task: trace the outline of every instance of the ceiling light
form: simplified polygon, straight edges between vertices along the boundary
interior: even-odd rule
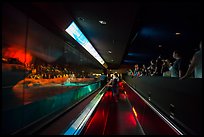
[[[110,54],[113,52],[110,50],[107,52]]]
[[[84,48],[97,60],[106,68],[108,67],[104,60],[102,58],[95,49],[92,45],[84,35],[78,27],[73,21],[65,31],[73,38]]]
[[[161,48],[162,46],[163,45],[159,45],[157,46]]]
[[[100,20],[99,23],[103,25],[107,24],[106,23],[106,21]]]
[[[174,34],[179,35],[182,34],[178,32]]]

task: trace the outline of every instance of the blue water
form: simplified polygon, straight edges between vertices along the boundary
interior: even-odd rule
[[[64,85],[67,86],[83,86],[88,84],[85,83],[74,83],[68,82],[64,82]]]

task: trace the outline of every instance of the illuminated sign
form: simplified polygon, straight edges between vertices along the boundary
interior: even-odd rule
[[[88,40],[80,30],[74,22],[73,21],[70,25],[65,31],[72,37],[81,45],[97,60],[106,68],[107,68],[107,66],[103,59],[101,57],[91,44]]]

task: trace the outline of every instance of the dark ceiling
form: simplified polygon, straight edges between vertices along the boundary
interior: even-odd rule
[[[65,29],[69,26],[72,21],[74,21],[99,53],[105,61],[110,69],[118,69],[121,65],[128,64],[132,65],[137,63],[140,64],[148,64],[150,60],[155,58],[160,55],[166,58],[171,58],[172,52],[173,50],[178,48],[183,50],[190,57],[198,46],[199,41],[201,40],[202,20],[201,2],[195,2],[193,2],[52,2],[54,3],[49,2],[21,3],[24,10],[29,10],[33,9],[32,14],[37,14],[37,13],[43,17],[36,16],[40,21],[44,19],[44,24],[60,35],[69,38],[65,32]],[[103,20],[107,22],[107,24],[103,25],[99,23],[99,20]],[[176,31],[180,33],[180,35],[176,35]],[[107,51],[113,52],[111,54]],[[49,23],[46,23],[49,19]]]

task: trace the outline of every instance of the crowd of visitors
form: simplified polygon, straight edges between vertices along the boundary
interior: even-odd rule
[[[202,78],[202,40],[199,45],[200,50],[196,52],[190,60],[184,56],[182,50],[174,50],[172,56],[174,60],[175,61],[171,62],[170,59],[159,57],[150,61],[150,64],[147,68],[145,64],[144,64],[140,66],[137,64],[135,64],[133,69],[129,69],[127,73],[128,75],[133,76],[139,77],[142,76],[159,76],[170,77],[174,77],[182,79],[189,77],[196,78]]]

